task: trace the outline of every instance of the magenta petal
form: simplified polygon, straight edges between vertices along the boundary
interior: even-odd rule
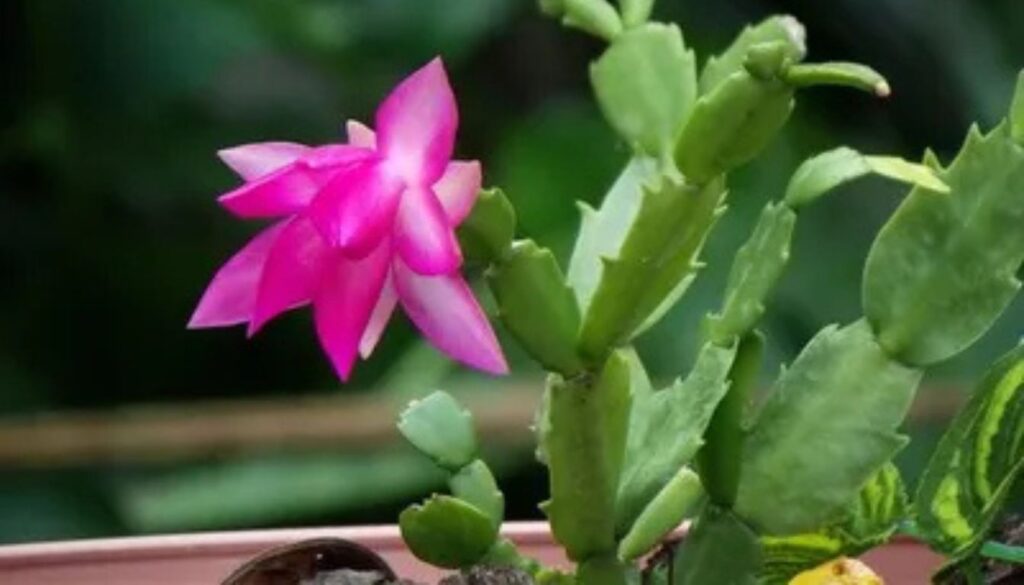
[[[470,212],[477,198],[481,187],[482,177],[480,164],[476,161],[454,161],[447,166],[443,175],[433,186],[434,191],[444,209],[450,223],[454,226],[460,224]]]
[[[272,217],[293,214],[305,208],[314,198],[321,187],[322,173],[317,173],[298,163],[293,163],[258,179],[250,182],[218,198],[219,203],[235,215],[244,218]]]
[[[386,172],[382,166],[374,162],[356,163],[338,173],[323,189],[310,206],[310,215],[320,232],[331,245],[342,249],[351,257],[357,258],[367,255],[391,231],[403,186],[400,180]]]
[[[390,246],[386,241],[362,260],[351,260],[340,254],[334,254],[325,266],[322,279],[314,301],[314,319],[319,339],[340,378],[346,381],[355,360],[360,342],[382,290],[390,262]]]
[[[398,85],[379,107],[376,114],[377,142],[379,151],[405,180],[414,185],[431,185],[440,177],[452,154],[458,122],[458,113],[455,99],[441,60],[437,58],[409,76]]]
[[[488,320],[465,281],[458,273],[436,276],[423,276],[411,270],[400,261],[395,261],[392,269],[395,285],[403,308],[418,328],[432,344],[453,358],[474,368],[494,374],[505,374],[508,370],[504,357]]]
[[[302,216],[298,216],[289,221],[268,254],[248,332],[251,337],[267,322],[284,311],[304,304],[312,298],[317,289],[321,274],[330,251],[310,220]]]
[[[407,188],[402,195],[402,200],[395,223],[394,239],[397,253],[409,267],[418,273],[427,275],[446,274],[455,271],[461,263],[461,254],[452,228],[438,199],[430,188]]]
[[[249,321],[255,307],[259,284],[267,257],[272,246],[288,222],[284,221],[262,231],[231,258],[219,269],[203,294],[187,326],[191,329],[232,325]]]
[[[356,120],[348,120],[346,123],[346,133],[349,144],[358,147],[372,149],[376,147],[376,137],[374,131],[367,126]]]
[[[356,146],[344,144],[332,144],[309,149],[300,160],[303,164],[312,169],[330,169],[341,170],[353,164],[363,162],[375,155],[373,150]]]
[[[305,154],[309,149],[304,145],[288,142],[266,142],[243,145],[221,150],[217,153],[221,160],[245,180],[250,181],[261,177],[292,163]]]

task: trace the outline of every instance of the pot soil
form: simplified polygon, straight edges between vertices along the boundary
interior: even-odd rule
[[[422,583],[437,583],[448,572],[426,565],[414,557],[403,545],[397,526],[354,527],[248,531],[91,540],[0,546],[0,583],[7,585],[38,585],[46,583],[73,583],[77,585],[218,585],[241,566],[269,549],[312,539],[343,539],[360,543],[383,557],[399,577]],[[891,585],[919,585],[929,582],[931,574],[941,566],[943,558],[911,539],[898,539],[865,555],[863,559]],[[547,524],[542,522],[513,522],[504,524],[503,533],[519,546],[524,554],[550,565],[567,566],[566,560],[552,539]]]

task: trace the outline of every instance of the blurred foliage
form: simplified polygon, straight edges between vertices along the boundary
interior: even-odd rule
[[[574,200],[598,201],[626,158],[589,96],[586,64],[598,45],[540,18],[528,0],[7,0],[0,9],[0,38],[4,84],[0,150],[0,414],[27,414],[60,409],[109,409],[128,404],[318,392],[357,392],[383,386],[405,395],[418,395],[441,382],[487,389],[484,377],[457,371],[419,344],[404,320],[390,329],[373,361],[358,366],[353,382],[341,389],[318,349],[306,314],[288,315],[248,343],[238,329],[186,333],[183,325],[213,270],[259,226],[230,219],[213,201],[236,181],[213,154],[220,147],[270,138],[318,143],[336,140],[345,117],[370,120],[375,103],[404,73],[438,53],[444,57],[461,104],[460,154],[484,160],[487,182],[502,186],[516,205],[524,234],[566,256],[579,220]],[[728,263],[717,262],[743,241],[765,199],[780,197],[790,174],[804,157],[845,143],[870,154],[892,153],[916,160],[930,144],[946,162],[973,119],[990,126],[1005,108],[1017,70],[1024,64],[1024,8],[1018,0],[832,0],[729,0],[715,3],[662,0],[656,14],[679,22],[701,59],[726,44],[742,24],[774,12],[792,12],[808,26],[813,60],[843,59],[869,62],[888,77],[895,93],[887,102],[841,91],[807,92],[793,122],[764,158],[735,176],[728,214],[708,246],[709,267],[683,304],[639,343],[656,379],[672,378],[692,363],[700,316],[717,305]],[[135,531],[357,521],[392,521],[401,502],[436,483],[426,463],[406,456],[269,455],[252,460],[231,459],[140,469],[115,466],[51,471],[0,470],[0,541],[130,533]],[[822,325],[858,315],[861,266],[874,233],[903,190],[878,179],[851,185],[806,213],[794,247],[792,264],[766,322],[770,343],[766,381]],[[966,355],[940,368],[937,379],[958,382],[974,379],[1020,335],[1024,304],[1018,301],[998,327]],[[512,463],[503,466],[512,519],[530,513],[544,480],[525,454],[507,455]],[[936,435],[931,429],[901,457],[912,471],[922,466]],[[526,361],[514,349],[509,355],[521,373]]]

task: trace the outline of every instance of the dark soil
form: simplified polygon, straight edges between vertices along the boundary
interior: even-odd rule
[[[534,585],[534,581],[528,573],[519,569],[508,567],[499,567],[477,566],[465,571],[450,575],[441,580],[439,585]]]
[[[318,572],[311,578],[302,580],[299,585],[384,585],[392,582],[379,572],[371,571],[355,571],[348,569],[341,569],[339,570]]]
[[[499,567],[477,566],[465,571],[451,574],[440,581],[438,585],[535,585],[529,574],[521,570],[507,567]],[[344,569],[340,570],[318,573],[314,578],[302,581],[299,585],[423,585],[411,581],[403,580],[390,581],[378,572],[363,572]]]

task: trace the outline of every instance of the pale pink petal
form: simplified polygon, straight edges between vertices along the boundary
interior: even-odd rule
[[[320,342],[341,379],[346,380],[354,363],[360,342],[382,290],[390,263],[390,244],[386,241],[361,260],[352,260],[335,251],[325,268],[314,302],[314,320]]]
[[[389,276],[385,282],[378,300],[374,308],[367,326],[360,340],[359,347],[359,353],[364,359],[368,358],[376,346],[394,310],[398,300],[392,280]]]
[[[458,122],[458,113],[455,99],[440,58],[436,58],[409,76],[398,85],[379,107],[376,114],[376,124],[378,149],[401,176],[414,185],[431,185],[440,177],[452,154]]]
[[[395,224],[394,241],[398,255],[416,272],[429,275],[450,273],[457,269],[461,263],[461,253],[452,228],[438,199],[430,188],[408,188],[403,193]]]
[[[424,276],[412,271],[399,260],[393,263],[392,272],[396,288],[403,308],[418,328],[432,344],[456,360],[477,369],[495,374],[505,374],[508,370],[504,357],[488,320],[465,281],[457,272],[450,275]]]
[[[269,252],[261,280],[248,332],[250,336],[255,334],[265,323],[284,311],[307,303],[315,293],[330,250],[310,220],[303,216],[295,216],[286,226]]]
[[[249,321],[254,310],[260,280],[269,251],[288,222],[284,221],[262,231],[231,258],[219,269],[203,294],[187,326],[191,329],[233,325]]]
[[[343,249],[349,257],[357,258],[367,255],[391,231],[403,186],[400,180],[386,172],[382,165],[372,161],[352,165],[338,173],[322,190],[309,209],[311,218],[326,240],[333,246]]]
[[[349,144],[359,147],[372,149],[376,147],[376,137],[374,131],[367,126],[356,120],[348,120],[346,123],[346,132]]]
[[[460,224],[470,212],[480,191],[482,179],[479,161],[454,161],[447,166],[443,175],[433,186],[434,191],[444,209],[450,223],[454,226]]]
[[[297,160],[309,150],[307,146],[300,144],[288,142],[265,142],[242,145],[218,151],[218,155],[222,161],[244,179],[248,181],[254,180],[281,168]]]
[[[305,208],[314,198],[321,187],[324,173],[317,173],[298,163],[292,163],[269,174],[248,183],[218,198],[219,203],[235,215],[244,218],[272,217],[293,214]]]

